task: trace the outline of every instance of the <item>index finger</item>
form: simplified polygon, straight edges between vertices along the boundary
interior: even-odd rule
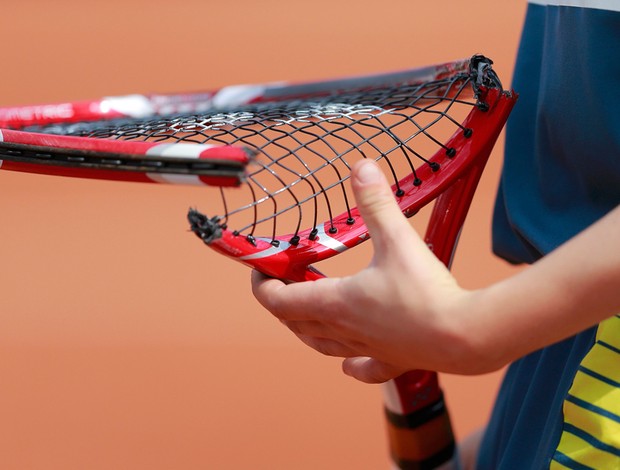
[[[255,270],[252,273],[252,292],[260,304],[281,320],[290,321],[321,320],[339,311],[342,302],[336,286],[337,280],[332,278],[328,278],[311,281],[288,284],[280,280],[269,277]]]

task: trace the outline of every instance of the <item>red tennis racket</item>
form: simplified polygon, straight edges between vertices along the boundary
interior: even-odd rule
[[[233,186],[237,188],[222,187],[207,216],[192,208],[188,215],[192,230],[211,248],[271,276],[293,281],[313,280],[324,276],[312,265],[365,241],[369,236],[352,199],[348,178],[351,165],[359,158],[376,159],[393,181],[394,195],[407,217],[435,200],[425,240],[437,256],[449,267],[464,219],[486,161],[517,97],[503,89],[487,58],[475,56],[467,60],[387,74],[310,83],[233,86],[202,94],[133,96],[80,103],[0,109],[0,169],[94,178]],[[391,452],[395,463],[401,469],[435,468],[453,457],[455,446],[450,424],[435,372],[411,371],[384,386]]]

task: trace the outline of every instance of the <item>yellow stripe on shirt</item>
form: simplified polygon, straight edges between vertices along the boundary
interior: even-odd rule
[[[595,343],[582,361],[563,405],[564,422],[563,431],[550,468],[556,469],[567,468],[587,468],[620,470],[620,317],[614,316],[601,323],[598,328]]]

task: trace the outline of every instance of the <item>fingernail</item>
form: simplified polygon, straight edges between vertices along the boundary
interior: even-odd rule
[[[364,160],[360,165],[357,170],[357,178],[360,183],[365,184],[369,184],[379,182],[382,175],[380,170],[374,162],[369,160]]]

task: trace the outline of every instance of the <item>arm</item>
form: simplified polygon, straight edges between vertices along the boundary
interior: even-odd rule
[[[479,306],[478,321],[485,325],[485,335],[478,338],[479,342],[472,344],[473,348],[483,347],[487,349],[493,344],[504,345],[496,360],[500,365],[514,360],[532,351],[566,338],[600,322],[620,311],[620,205],[603,218],[530,267],[510,278],[474,293],[474,302]],[[507,325],[511,331],[501,332]],[[490,335],[500,335],[496,341]]]
[[[312,282],[286,285],[280,281],[253,273],[253,289],[258,300],[296,334],[306,344],[324,354],[346,358],[343,364],[344,372],[366,382],[383,382],[412,369],[423,369],[465,374],[487,373],[532,351],[572,335],[620,311],[620,249],[620,207],[614,210],[598,222],[537,263],[509,279],[476,291],[462,289],[446,268],[432,254],[398,209],[385,178],[373,163],[365,161],[354,167],[352,182],[359,208],[371,234],[375,253],[372,263],[365,269],[349,277],[324,279]]]

